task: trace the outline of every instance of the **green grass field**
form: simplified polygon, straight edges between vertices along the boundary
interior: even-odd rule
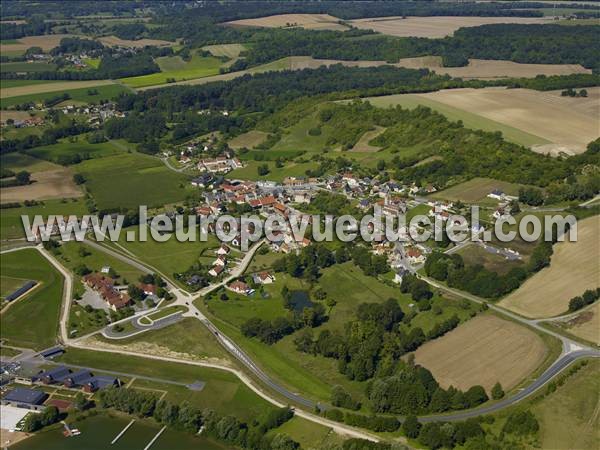
[[[86,179],[85,186],[94,198],[99,209],[124,208],[136,208],[140,205],[159,206],[183,200],[185,196],[185,186],[187,186],[187,177],[166,168],[162,162],[156,158],[138,153],[123,154],[88,160],[73,167],[74,171],[82,173]]]
[[[16,79],[14,80],[1,80],[0,84],[2,88],[8,88],[25,86],[41,84],[59,83],[63,81],[41,80],[26,80],[28,79],[20,80]]]
[[[101,339],[113,344],[124,345],[146,344],[150,345],[154,348],[160,348],[164,351],[186,354],[193,359],[217,358],[224,361],[230,361],[230,356],[216,340],[206,327],[197,320],[193,318],[185,318],[179,322],[157,330],[150,331],[125,339],[115,340]],[[171,313],[175,312],[170,307],[166,309]],[[153,315],[153,319],[158,318]]]
[[[21,216],[25,215],[29,216],[32,222],[34,216],[40,214],[46,219],[48,215],[52,214],[63,215],[69,215],[73,214],[80,216],[88,212],[82,199],[56,200],[46,200],[37,205],[28,207],[24,206],[13,208],[2,209],[0,216],[0,240],[23,238],[25,235],[23,228]]]
[[[221,301],[218,294],[206,302],[206,307],[200,299],[195,303],[200,307],[207,309],[223,332],[240,344],[258,363],[281,382],[292,389],[300,391],[317,400],[328,401],[331,387],[337,384],[343,385],[357,397],[363,397],[365,387],[364,383],[351,381],[338,372],[336,360],[297,352],[293,341],[298,332],[288,336],[271,346],[264,344],[257,340],[244,337],[238,328],[250,317],[258,317],[269,320],[286,315],[280,291],[285,284],[290,290],[299,289],[308,290],[312,287],[301,280],[289,277],[285,274],[277,273],[277,279],[275,283],[263,287],[269,295],[267,299],[258,294],[251,297],[239,296],[227,291],[228,301]],[[327,322],[314,330],[315,336],[324,329],[342,332],[346,324],[354,319],[357,307],[361,302],[382,302],[390,298],[396,298],[404,311],[409,312],[410,297],[400,293],[398,287],[387,285],[372,277],[365,276],[362,271],[351,263],[333,266],[325,270],[314,288],[319,287],[337,302],[331,313]],[[473,306],[464,309],[458,302],[435,296],[433,302],[443,310],[438,316],[431,310],[419,313],[411,322],[410,326],[421,327],[426,334],[435,324],[456,314],[463,320],[469,319]]]
[[[203,50],[209,51],[212,55],[217,57],[221,56],[225,56],[233,59],[239,57],[241,52],[247,49],[243,44],[235,43],[233,44],[221,44],[209,45],[202,47],[202,51]]]
[[[151,314],[145,317],[155,321],[168,316],[179,312],[183,312],[187,311],[187,308],[181,305],[172,305],[174,306],[169,306]]]
[[[16,172],[17,171],[25,170],[32,173],[61,168],[47,161],[42,160],[24,153],[12,152],[14,153],[7,153],[0,156],[0,163],[2,167]]]
[[[495,189],[498,189],[509,195],[518,196],[518,191],[523,185],[487,178],[474,178],[470,180],[456,185],[449,188],[430,195],[431,198],[455,201],[459,200],[465,203],[487,203],[491,205],[495,205],[499,202],[486,196]]]
[[[0,67],[0,73],[15,72],[37,72],[54,71],[58,67],[54,64],[41,62],[27,63],[29,62],[9,62],[3,63]],[[4,80],[2,83],[3,87],[9,87],[4,85]]]
[[[164,273],[168,277],[172,277],[173,273],[178,273],[187,270],[198,258],[203,253],[215,260],[215,254],[209,250],[219,248],[219,244],[214,235],[210,234],[206,242],[179,242],[174,237],[165,242],[158,242],[152,239],[148,231],[148,240],[144,242],[137,240],[130,242],[126,242],[126,236],[122,233],[119,239],[119,245],[123,247],[151,266]]]
[[[191,391],[184,387],[155,383],[143,383],[158,389],[168,390],[168,394],[165,398],[178,404],[186,400],[200,408],[211,408],[223,414],[233,414],[244,420],[249,420],[259,414],[273,408],[270,404],[258,396],[239,381],[235,375],[224,371],[185,364],[167,362],[113,353],[97,352],[70,348],[59,360],[64,363],[70,363],[105,370],[117,370],[135,375],[161,378],[188,384],[197,381],[202,381],[207,383],[202,391]],[[137,380],[134,385],[139,385]]]
[[[135,77],[122,78],[120,81],[129,86],[135,88],[147,86],[163,84],[167,82],[167,79],[173,78],[177,81],[199,78],[213,75],[217,75],[222,64],[218,58],[212,57],[204,57],[194,54],[190,61],[185,61],[179,56],[158,57],[156,61],[160,68],[161,72]]]
[[[29,102],[39,103],[57,96],[63,93],[68,93],[71,97],[70,101],[74,101],[86,103],[97,103],[101,100],[110,100],[116,97],[123,92],[129,92],[126,87],[116,83],[114,84],[102,85],[95,87],[90,87],[75,89],[68,89],[61,91],[57,91],[24,95],[5,98],[0,99],[0,108],[5,109],[12,106]],[[88,92],[93,89],[99,93],[91,96]]]
[[[588,365],[567,379],[566,383],[555,392],[533,406],[532,410],[540,422],[540,434],[541,448],[564,449],[597,449],[600,445],[600,436],[598,432],[600,424],[600,417],[598,413],[600,406],[600,360],[590,360]]]
[[[42,349],[52,346],[56,341],[63,288],[63,278],[37,250],[31,249],[26,249],[2,255],[0,264],[2,276],[35,280],[42,284],[30,293],[17,301],[6,310],[0,318],[1,324],[0,336],[9,345],[38,349]]]
[[[337,434],[330,428],[307,420],[300,417],[296,416],[279,427],[269,432],[270,436],[279,433],[287,435],[300,444],[303,449],[317,449],[338,448],[342,443],[344,438]]]
[[[462,120],[465,127],[473,129],[479,129],[492,132],[501,131],[504,138],[508,141],[525,146],[531,146],[537,144],[546,144],[550,142],[542,138],[469,112],[465,110],[452,107],[436,101],[425,98],[415,94],[397,94],[386,96],[364,98],[375,106],[384,108],[399,105],[405,108],[413,109],[420,105],[426,106],[443,114],[451,121],[455,121]]]
[[[26,153],[37,158],[54,162],[58,162],[61,157],[68,157],[77,154],[91,158],[95,158],[109,156],[122,153],[121,148],[114,143],[110,141],[95,144],[91,144],[86,141],[84,136],[79,136],[76,142],[72,143],[65,139],[56,144],[45,146],[37,147],[27,151]]]
[[[246,161],[246,167],[229,172],[225,178],[232,179],[257,180],[269,180],[281,182],[284,178],[292,176],[299,177],[306,176],[306,170],[317,168],[318,164],[315,162],[300,163],[292,162],[286,162],[283,168],[277,168],[274,161]],[[267,164],[269,167],[269,174],[262,176],[258,175],[258,166],[263,164]]]

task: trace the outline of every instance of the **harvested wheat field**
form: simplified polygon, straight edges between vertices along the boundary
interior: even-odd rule
[[[96,39],[103,44],[107,46],[114,47],[116,46],[134,48],[141,48],[147,46],[151,46],[164,47],[174,45],[174,43],[169,41],[153,39],[127,40],[121,39],[115,36],[106,36]]]
[[[536,369],[543,361],[547,352],[545,344],[538,335],[526,328],[513,322],[501,319],[493,315],[489,314],[475,317],[442,337],[426,343],[415,352],[415,361],[430,370],[443,388],[452,386],[465,390],[474,385],[481,385],[489,392],[495,383],[499,381],[505,390],[512,388]]]
[[[392,17],[385,17],[358,19],[350,21],[353,26],[360,29],[369,29],[384,34],[401,37],[412,37],[441,38],[452,35],[458,29],[462,27],[472,27],[489,24],[508,23],[524,24],[539,23],[549,23],[549,18],[496,17],[460,17],[448,16],[426,17],[409,17],[405,18],[394,16]]]
[[[50,92],[62,92],[67,90],[100,86],[114,84],[113,80],[89,80],[85,81],[69,81],[53,82],[6,88],[0,90],[0,98],[7,98],[11,97]]]
[[[83,196],[83,191],[72,181],[72,174],[69,169],[61,168],[60,169],[38,172],[31,175],[33,183],[25,186],[20,186],[5,188],[1,188],[1,203],[18,202],[29,200],[43,200],[57,198],[71,198]]]
[[[76,35],[64,34],[54,34],[52,35],[29,36],[18,39],[17,43],[9,44],[0,44],[0,52],[21,51],[25,51],[31,47],[39,47],[44,51],[48,51],[58,46],[62,38],[69,37],[73,37]],[[76,36],[85,39],[85,36]]]
[[[600,302],[596,302],[592,307],[583,311],[573,318],[565,322],[564,323],[564,327],[569,333],[600,346]]]
[[[350,151],[353,152],[377,152],[381,148],[376,146],[369,144],[369,142],[385,132],[386,128],[379,126],[375,126],[375,129],[370,131],[365,132]]]
[[[446,90],[418,95],[492,120],[515,128],[547,140],[551,143],[531,146],[533,151],[555,155],[560,153],[573,154],[583,153],[588,143],[600,136],[600,123],[597,115],[578,112],[586,107],[592,109],[599,87],[589,89],[593,96],[589,98],[578,98],[562,97],[551,92],[543,92],[526,89],[489,88],[481,89],[462,89]],[[576,109],[573,105],[580,99],[581,107]]]
[[[518,289],[501,301],[500,305],[524,316],[534,318],[546,318],[559,315],[567,311],[569,300],[589,289],[600,287],[600,266],[598,257],[600,253],[600,216],[593,216],[577,223],[577,242],[560,242],[555,245],[550,265],[531,277]]]
[[[442,62],[441,57],[433,56],[425,57],[403,58],[393,65],[407,68],[418,69],[426,68],[440,74],[445,74],[455,77],[467,79],[478,79],[519,78],[533,78],[538,75],[544,75],[548,76],[557,75],[565,75],[583,73],[591,73],[591,71],[578,64],[523,64],[510,61],[494,60],[470,59],[468,65],[464,67],[442,67]]]
[[[226,25],[237,26],[246,26],[274,28],[283,27],[300,27],[308,29],[323,30],[347,30],[347,27],[338,23],[339,19],[327,14],[282,14],[250,19],[244,19],[226,22]]]

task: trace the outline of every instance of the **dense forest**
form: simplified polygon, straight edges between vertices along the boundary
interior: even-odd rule
[[[383,60],[394,64],[401,58],[431,55],[442,56],[445,66],[465,66],[470,58],[509,60],[521,63],[580,64],[589,68],[596,68],[600,59],[600,41],[598,37],[599,25],[581,25],[574,27],[550,24],[539,25],[495,24],[459,29],[453,36],[442,39],[412,38],[401,38],[379,35],[360,38],[370,33],[360,30],[340,31],[321,31],[298,29],[279,29],[257,35],[252,47],[246,54],[246,62],[250,65],[260,64],[290,55],[310,56],[323,59],[362,60]]]

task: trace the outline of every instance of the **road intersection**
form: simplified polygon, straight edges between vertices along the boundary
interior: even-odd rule
[[[133,355],[153,359],[215,368],[233,373],[252,390],[270,403],[280,406],[284,406],[282,402],[268,393],[274,391],[280,396],[297,406],[296,414],[311,421],[331,427],[340,433],[349,436],[372,440],[380,440],[375,435],[349,426],[328,420],[308,411],[314,410],[316,406],[325,407],[290,390],[275,381],[260,368],[237,344],[214,325],[192,302],[226,284],[244,273],[258,249],[265,241],[257,242],[223,281],[208,286],[193,294],[184,291],[178,287],[165,275],[151,266],[141,262],[133,254],[119,251],[93,241],[85,241],[91,246],[147,273],[158,273],[165,279],[168,289],[175,298],[169,305],[181,305],[188,309],[181,316],[195,318],[203,324],[223,347],[228,352],[252,375],[253,379],[244,371],[223,365],[113,349],[107,349],[91,345],[87,338],[99,332],[73,339],[68,336],[68,322],[73,290],[73,276],[53,256],[40,245],[35,247],[64,277],[64,298],[62,303],[59,330],[60,342],[64,345],[83,349]],[[430,278],[418,275],[431,286],[481,304],[485,303],[491,309],[502,315],[560,340],[562,344],[562,351],[558,358],[538,377],[530,384],[515,394],[493,403],[487,404],[475,409],[453,412],[448,414],[419,417],[420,422],[447,421],[457,421],[495,412],[521,401],[537,391],[574,362],[583,358],[600,357],[600,351],[577,342],[542,326],[539,321],[525,318],[473,295],[450,288]],[[149,313],[145,312],[136,314],[136,318]],[[129,317],[119,322],[124,322],[133,319]],[[5,251],[19,251],[18,248]],[[256,383],[255,379],[259,380],[261,384]]]

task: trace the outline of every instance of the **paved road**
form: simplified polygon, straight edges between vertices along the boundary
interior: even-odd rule
[[[599,353],[593,350],[578,350],[561,357],[553,364],[539,377],[532,383],[514,395],[503,399],[496,403],[486,404],[479,408],[455,412],[447,415],[439,415],[422,417],[418,418],[421,423],[440,421],[460,421],[486,414],[492,413],[517,403],[531,395],[571,364],[581,358],[600,357]]]
[[[539,389],[574,361],[581,358],[600,357],[600,351],[579,344],[559,334],[546,329],[534,321],[524,318],[473,295],[449,288],[427,277],[420,277],[433,286],[479,303],[486,303],[492,309],[519,322],[560,339],[563,344],[563,351],[559,357],[538,379],[518,393],[501,401],[475,409],[450,413],[446,415],[428,416],[419,418],[421,422],[441,421],[456,421],[494,412],[521,401]],[[267,386],[293,402],[308,408],[314,408],[314,402],[288,390],[274,381],[254,363],[252,359],[194,306],[193,301],[199,294],[193,296],[178,289],[165,277],[169,286],[175,289],[176,300],[173,304],[184,304],[190,310],[183,315],[197,318],[212,332],[223,347]],[[71,275],[50,255],[41,251],[65,276],[65,285],[70,287],[65,290],[65,300],[61,317],[61,335],[66,329],[66,319],[68,319],[68,306],[71,300]],[[108,253],[145,272],[157,272],[133,259],[95,243],[97,249]],[[265,393],[258,387],[242,372],[223,366],[218,366],[224,370],[232,371],[253,390],[273,404],[280,403]],[[151,355],[141,355],[130,352],[93,348],[97,350],[127,354],[182,363],[210,366],[214,365]],[[62,340],[65,344],[82,348],[90,348],[77,340],[69,340],[65,333]],[[299,409],[298,414],[303,413],[310,420],[324,424],[330,422]],[[243,260],[240,266],[240,273],[244,271],[252,257]],[[258,242],[250,251],[252,255],[262,243]],[[373,436],[363,432],[362,437],[373,440]],[[356,430],[348,427],[354,433],[361,433]],[[337,423],[337,427],[346,428]]]

